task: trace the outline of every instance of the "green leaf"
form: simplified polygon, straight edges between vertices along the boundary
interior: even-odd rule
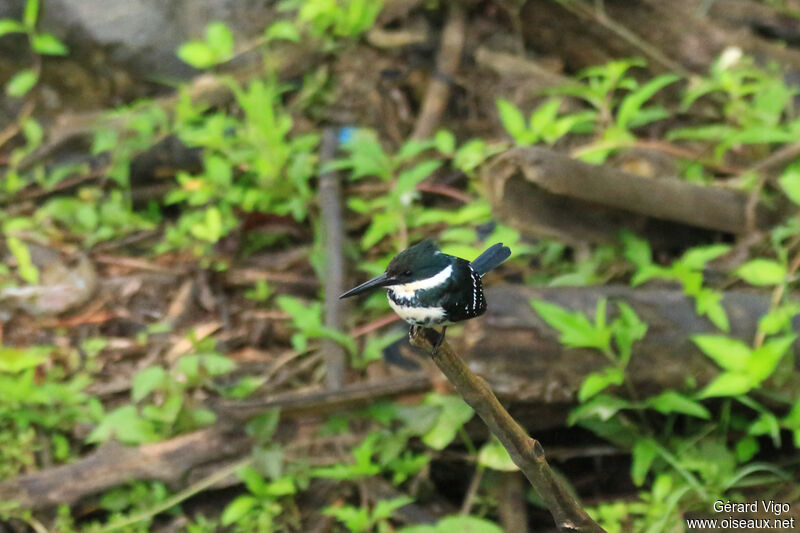
[[[221,22],[213,22],[207,26],[205,32],[208,45],[213,49],[218,61],[223,61],[228,59],[232,56],[234,49],[234,38],[232,33],[225,23]]]
[[[454,532],[467,533],[503,533],[501,529],[493,523],[481,518],[468,516],[455,516],[442,519],[437,525],[437,533],[450,533]]]
[[[138,415],[135,405],[125,405],[105,415],[100,423],[89,435],[86,439],[88,443],[99,443],[115,438],[121,442],[129,444],[138,444],[156,441],[159,437],[152,422],[142,418]]]
[[[736,274],[743,279],[752,285],[761,286],[777,285],[783,283],[787,274],[787,269],[785,265],[773,260],[763,259],[759,258],[747,262],[737,269]]]
[[[751,460],[760,449],[757,439],[749,435],[740,439],[737,443],[735,449],[736,456],[739,463],[745,463]]]
[[[621,385],[624,380],[624,376],[622,370],[616,367],[607,367],[604,371],[591,373],[585,378],[580,388],[578,395],[578,399],[582,403],[612,385]]]
[[[25,6],[22,20],[24,25],[32,30],[36,26],[39,10],[39,0],[27,0]]]
[[[223,526],[229,526],[238,522],[256,506],[257,500],[253,496],[247,495],[241,495],[228,504],[221,517],[221,522]]]
[[[0,20],[0,37],[7,34],[14,33],[24,33],[26,28],[23,24],[13,19],[4,18]]]
[[[784,192],[790,200],[796,204],[800,205],[800,162],[796,162],[787,167],[779,179],[779,183]]]
[[[53,35],[51,34],[43,33],[41,34],[34,34],[31,39],[31,46],[37,53],[45,55],[51,55],[62,56],[67,55],[69,51],[65,44]]]
[[[646,335],[648,328],[648,324],[642,321],[631,307],[622,301],[617,303],[620,315],[618,319],[612,324],[612,328],[619,353],[620,362],[626,367],[632,354],[632,347],[635,342],[642,339]]]
[[[685,252],[678,262],[690,270],[698,270],[703,268],[705,264],[713,260],[726,253],[730,250],[730,245],[720,244],[714,245],[695,247]]]
[[[6,245],[16,260],[18,273],[26,282],[33,285],[38,283],[39,279],[39,271],[33,263],[27,246],[18,237],[8,236],[6,240]]]
[[[294,22],[287,20],[280,20],[270,25],[265,32],[265,37],[267,41],[278,40],[284,40],[296,43],[300,42],[300,34]]]
[[[715,361],[721,368],[731,371],[744,371],[752,354],[752,350],[740,340],[720,335],[706,335],[696,335],[692,337],[693,342],[709,357]]]
[[[658,452],[657,446],[653,440],[648,438],[638,439],[634,446],[632,453],[631,475],[633,481],[636,486],[642,486],[654,460]]]
[[[434,140],[436,148],[439,152],[450,157],[455,153],[456,145],[456,140],[454,134],[447,130],[438,130],[435,135]]]
[[[800,304],[796,303],[788,303],[772,309],[759,320],[759,330],[766,335],[772,335],[790,327],[793,318],[800,313]]]
[[[8,347],[0,345],[0,373],[16,374],[25,370],[36,367],[47,360],[49,354],[52,350],[48,347],[38,347],[22,348]]]
[[[646,239],[641,238],[631,232],[626,231],[619,234],[624,247],[624,257],[640,268],[647,266],[652,264],[652,252],[649,243]]]
[[[528,132],[525,118],[521,111],[512,103],[503,99],[499,99],[496,103],[502,125],[515,141],[517,145],[528,144],[524,142]]]
[[[213,49],[207,43],[200,41],[190,41],[183,44],[178,48],[177,55],[181,60],[193,67],[199,69],[209,68],[217,63],[217,57]]]
[[[558,115],[558,111],[563,101],[563,98],[551,98],[539,106],[531,115],[529,123],[530,130],[538,137],[542,137],[545,132],[552,127]]]
[[[748,361],[746,369],[757,384],[772,375],[780,361],[790,348],[796,339],[796,335],[791,334],[769,340],[756,350]]]
[[[396,510],[413,502],[413,498],[405,496],[398,497],[386,500],[379,500],[375,505],[372,512],[373,520],[385,520],[391,518]]]
[[[161,366],[151,366],[144,369],[138,373],[133,380],[131,393],[133,402],[139,402],[155,389],[161,387],[165,382],[166,372]]]
[[[558,331],[560,335],[560,342],[571,347],[585,347],[599,349],[605,353],[609,350],[611,333],[608,329],[597,329],[581,312],[572,312],[545,301],[530,301],[533,307],[546,323]]]
[[[647,404],[663,414],[680,413],[704,419],[710,419],[710,413],[703,405],[675,391],[666,391],[659,395],[648,399]]]
[[[623,100],[617,112],[617,123],[620,128],[629,128],[631,122],[641,111],[642,106],[657,92],[666,86],[675,82],[680,79],[677,75],[671,74],[665,74],[656,77],[637,89],[628,94]]]
[[[722,293],[708,288],[703,288],[700,292],[695,295],[696,301],[696,307],[698,314],[708,316],[712,323],[720,329],[726,332],[730,330],[730,327],[726,312],[721,303],[722,297]]]
[[[513,462],[508,452],[496,438],[492,438],[479,450],[477,458],[478,464],[491,469],[500,471],[511,472],[520,470]]]
[[[454,439],[459,429],[468,421],[472,418],[473,414],[472,408],[468,406],[460,396],[450,395],[429,394],[425,399],[425,405],[433,405],[441,407],[441,412],[435,425],[422,437],[422,441],[428,446],[437,450],[442,450]]]
[[[700,398],[735,396],[747,393],[753,386],[753,381],[751,377],[745,374],[734,372],[724,372],[707,385],[699,394]]]
[[[598,394],[571,412],[568,418],[568,424],[572,425],[584,419],[596,417],[603,421],[607,421],[619,411],[630,407],[630,403],[622,398],[605,394]]]

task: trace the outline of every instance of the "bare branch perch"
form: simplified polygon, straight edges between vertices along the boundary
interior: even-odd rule
[[[471,406],[505,447],[514,463],[518,466],[546,504],[560,530],[582,532],[604,532],[602,528],[590,518],[580,505],[565,488],[554,474],[546,460],[543,448],[539,442],[527,435],[523,428],[513,419],[502,405],[483,379],[474,374],[446,342],[434,353],[433,347],[439,335],[434,330],[417,328],[411,336],[411,343],[429,352],[433,361],[453,384],[466,403]]]

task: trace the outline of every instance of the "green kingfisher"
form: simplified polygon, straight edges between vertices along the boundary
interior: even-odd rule
[[[435,349],[443,342],[447,325],[482,315],[487,308],[481,281],[482,276],[498,266],[510,256],[510,249],[500,243],[491,246],[471,262],[461,258],[442,253],[431,240],[423,240],[405,250],[392,259],[384,273],[342,294],[340,298],[350,297],[378,287],[386,287],[390,306],[405,321],[415,327],[443,326],[442,332]]]

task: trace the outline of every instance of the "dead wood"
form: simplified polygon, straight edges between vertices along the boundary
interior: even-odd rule
[[[243,430],[243,421],[268,409],[280,409],[283,418],[307,415],[317,415],[359,407],[383,398],[415,393],[429,389],[430,384],[425,374],[412,374],[404,377],[378,382],[368,382],[346,387],[337,391],[299,391],[271,396],[260,400],[234,403],[220,403],[215,406],[219,422],[214,426],[162,442],[134,447],[112,444],[102,446],[92,453],[73,463],[17,477],[0,483],[0,501],[14,501],[24,508],[44,508],[59,504],[72,504],[85,497],[134,480],[157,480],[167,483],[178,483],[193,469],[211,462],[217,462],[241,456],[248,452],[252,443]]]
[[[341,201],[341,190],[340,177],[336,171],[325,171],[319,175],[318,198],[322,219],[323,242],[326,256],[324,278],[324,314],[325,326],[341,332],[343,324],[340,296],[344,291],[345,266],[343,252],[345,241],[345,232]],[[331,339],[324,339],[323,350],[325,357],[326,384],[329,389],[340,389],[344,383],[346,370],[346,355],[342,346]],[[338,129],[329,127],[323,134],[320,157],[320,165],[324,166],[335,157],[338,146]]]
[[[512,149],[499,157],[486,168],[484,175],[490,200],[501,219],[528,235],[557,237],[568,242],[599,242],[611,240],[623,229],[640,230],[649,237],[669,238],[671,232],[662,227],[654,231],[650,219],[673,222],[684,226],[737,234],[747,231],[746,211],[747,195],[734,190],[695,185],[678,179],[647,179],[604,165],[589,165],[547,148],[526,147]],[[761,205],[757,210],[757,226],[764,229],[775,220],[775,215]],[[684,231],[674,236],[685,240]]]

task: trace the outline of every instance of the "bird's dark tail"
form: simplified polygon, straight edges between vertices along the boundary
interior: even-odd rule
[[[498,243],[493,245],[483,252],[480,256],[470,263],[472,269],[482,276],[498,266],[509,257],[511,253],[510,249],[501,243]]]

